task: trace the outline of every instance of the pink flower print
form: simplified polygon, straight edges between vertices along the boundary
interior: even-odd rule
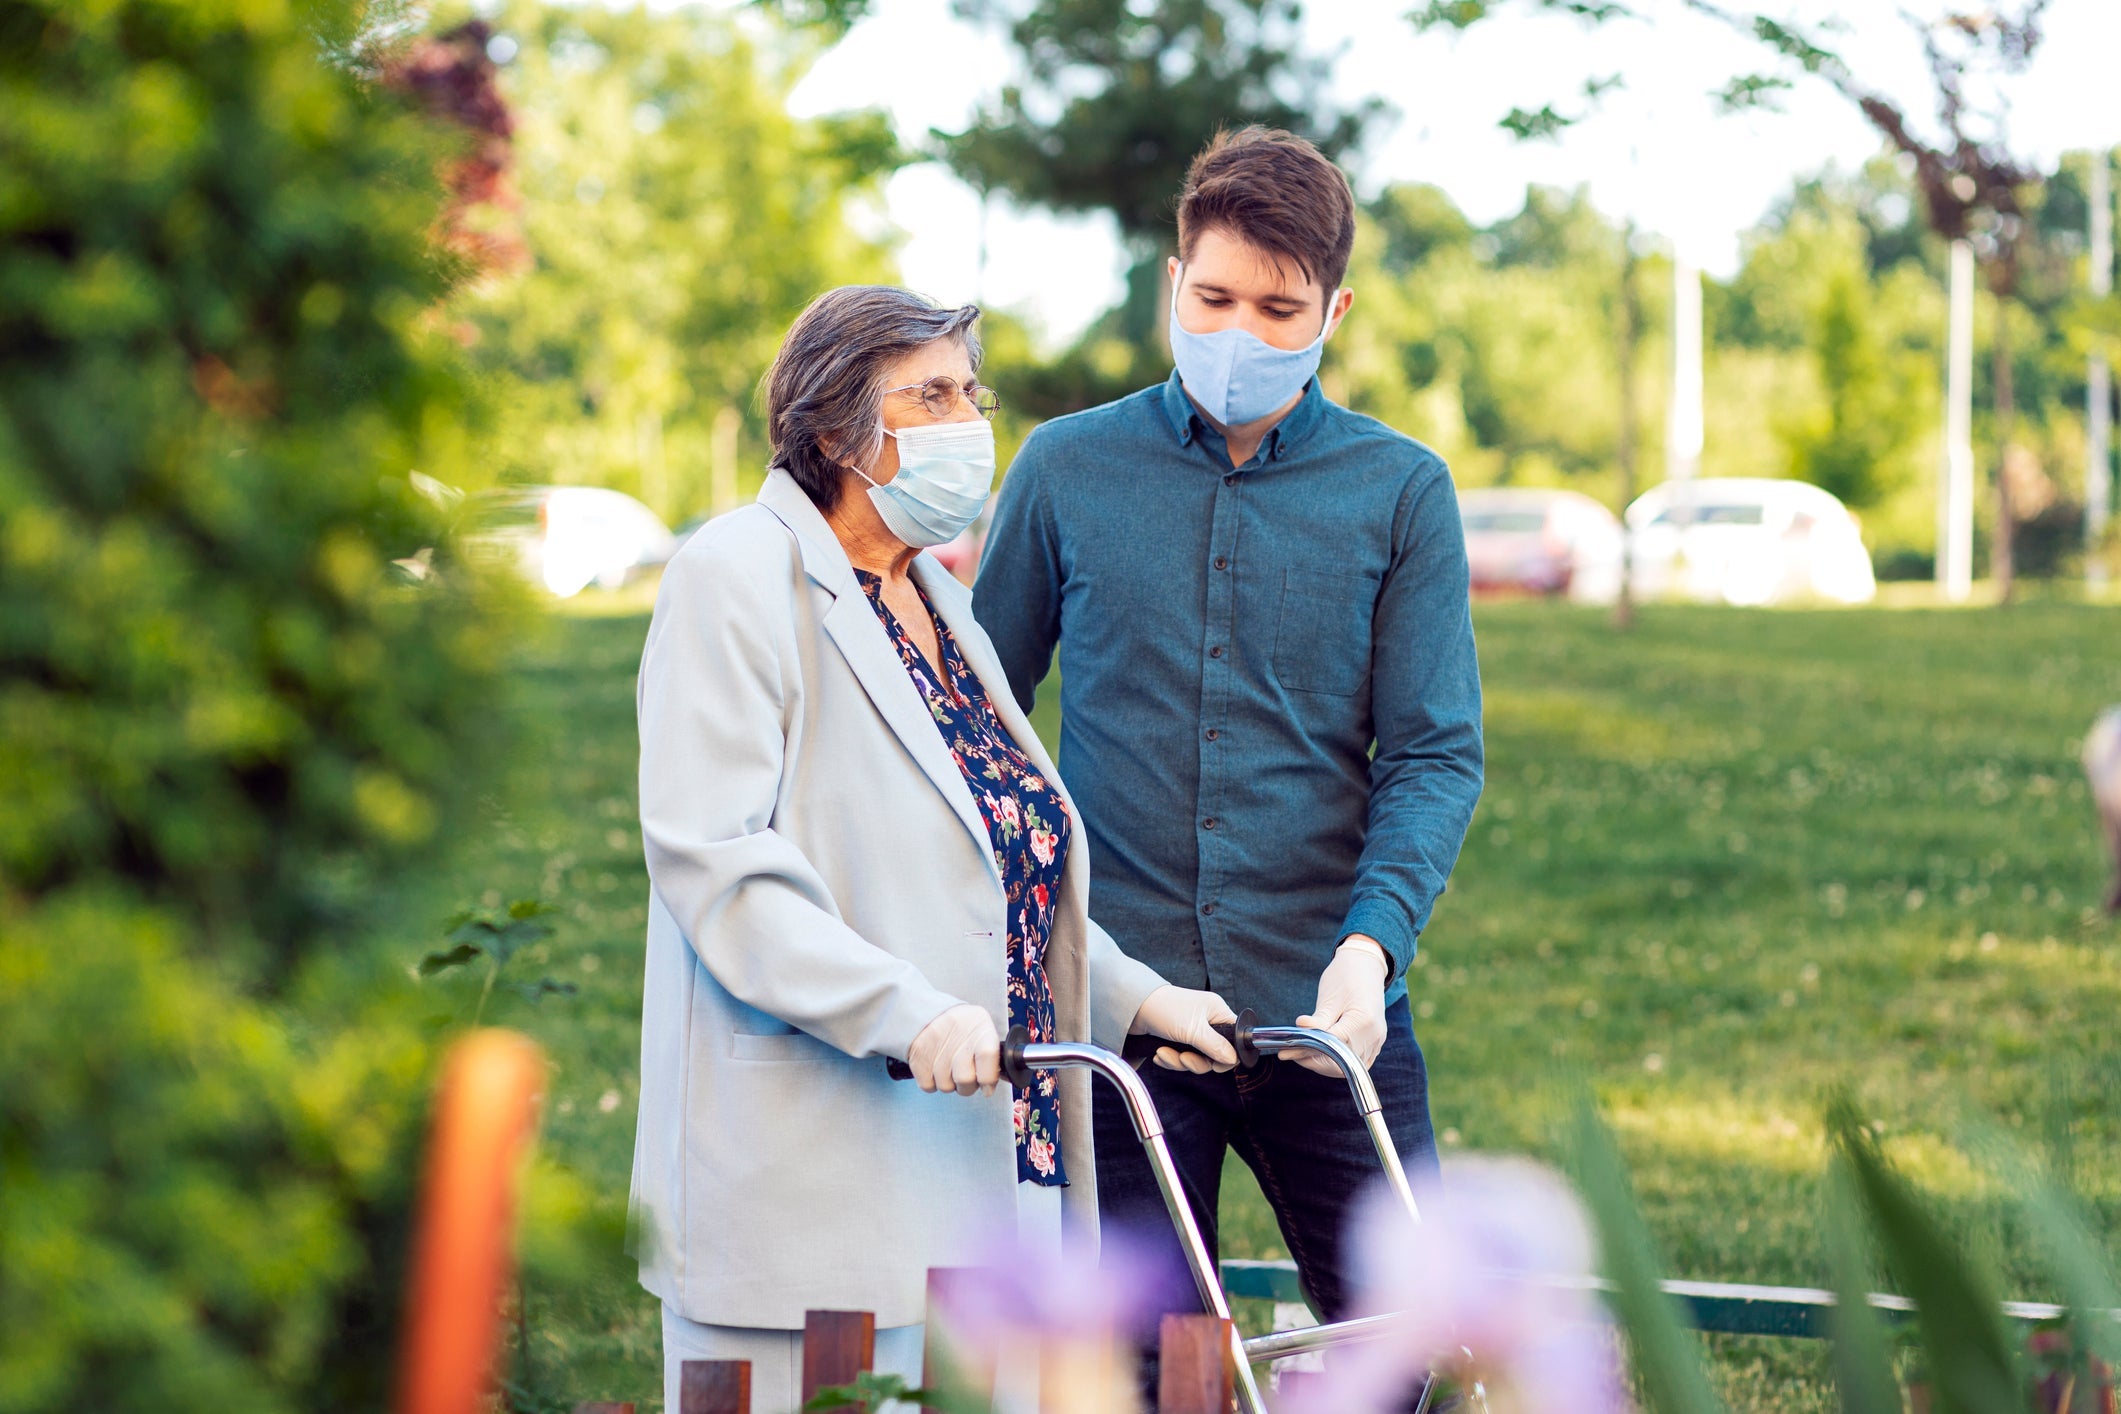
[[[1054,858],[1054,848],[1058,838],[1055,832],[1033,829],[1030,833],[1030,844],[1035,857],[1041,865],[1050,865]],[[1040,901],[1042,907],[1045,901],[1041,896]]]
[[[1015,1135],[1020,1139],[1025,1134],[1030,1116],[1031,1103],[1028,1098],[1018,1097],[1013,1104],[1013,1122]]]
[[[1021,829],[1021,818],[1017,801],[1013,795],[1002,795],[998,802],[1000,821],[1013,833]]]
[[[1050,1139],[1034,1136],[1027,1141],[1027,1157],[1034,1170],[1043,1175],[1051,1175],[1054,1171],[1054,1145]]]

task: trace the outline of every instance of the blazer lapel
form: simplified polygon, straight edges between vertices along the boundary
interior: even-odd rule
[[[822,625],[875,707],[925,776],[941,792],[971,836],[990,873],[999,878],[990,835],[958,765],[910,675],[857,579],[842,547],[808,496],[785,471],[773,470],[760,493],[758,501],[787,524],[796,537],[805,573],[835,597]]]

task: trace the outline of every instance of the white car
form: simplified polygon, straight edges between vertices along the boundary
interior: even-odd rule
[[[1460,491],[1458,497],[1473,589],[1477,592],[1508,592],[1562,595],[1581,603],[1610,604],[1618,598],[1625,535],[1619,519],[1603,504],[1577,491],[1528,488],[1473,488]]]
[[[1642,599],[1675,598],[1749,606],[1815,601],[1851,604],[1871,601],[1876,595],[1875,574],[1855,518],[1837,498],[1817,486],[1791,480],[1711,478],[1666,482],[1643,495],[1627,509],[1633,590]]]
[[[618,589],[639,572],[668,561],[679,541],[653,510],[630,495],[604,487],[549,486],[507,489],[475,496],[465,512],[461,543],[472,558],[510,566],[557,597],[573,597],[593,583],[604,589]]]

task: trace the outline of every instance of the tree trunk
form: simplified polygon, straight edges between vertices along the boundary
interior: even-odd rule
[[[1993,340],[1993,375],[1995,387],[1997,466],[1995,485],[1995,526],[1992,555],[1992,574],[2000,603],[2010,603],[2014,589],[2014,519],[2009,476],[2009,456],[2014,430],[2014,389],[2008,332],[2010,301],[2005,291],[1997,290],[1996,328]]]
[[[1637,495],[1638,432],[1637,427],[1637,367],[1642,331],[1642,312],[1638,286],[1638,260],[1635,249],[1635,229],[1632,220],[1625,226],[1618,328],[1619,380],[1619,420],[1617,458],[1621,481],[1620,503],[1623,517]],[[1632,575],[1635,555],[1624,526],[1620,587],[1614,610],[1614,626],[1624,631],[1632,627],[1635,617]]]

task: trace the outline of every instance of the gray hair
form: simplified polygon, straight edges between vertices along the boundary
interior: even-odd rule
[[[972,304],[948,310],[909,290],[887,286],[843,286],[820,294],[793,323],[780,348],[766,379],[768,430],[773,449],[771,465],[788,471],[820,510],[831,512],[841,498],[845,458],[878,442],[886,373],[892,362],[946,337],[960,340],[977,370],[982,353],[976,327],[981,311]]]

